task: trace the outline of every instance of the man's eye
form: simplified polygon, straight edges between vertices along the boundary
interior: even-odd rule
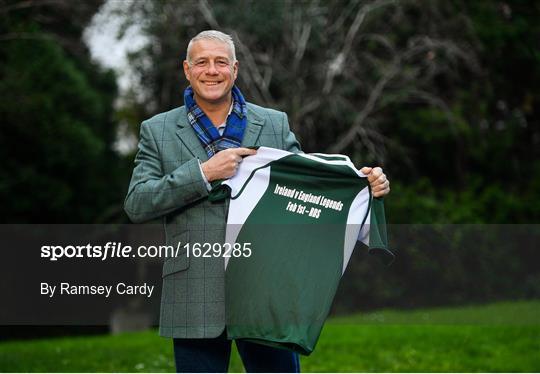
[[[199,61],[195,62],[195,65],[200,67],[201,66],[205,66],[206,62],[204,61]]]
[[[217,64],[220,66],[228,66],[228,62],[226,61],[217,61]]]

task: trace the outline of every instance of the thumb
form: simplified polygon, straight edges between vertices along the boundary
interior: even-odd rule
[[[367,175],[372,171],[372,167],[364,167],[359,170],[364,174]]]

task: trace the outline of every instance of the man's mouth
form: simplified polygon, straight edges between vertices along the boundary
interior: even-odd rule
[[[208,86],[214,86],[219,84],[220,83],[222,82],[218,81],[204,81],[203,83]]]

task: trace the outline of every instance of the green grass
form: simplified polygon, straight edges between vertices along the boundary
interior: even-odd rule
[[[523,372],[540,372],[540,301],[498,303],[481,306],[403,311],[386,310],[374,313],[335,318],[327,322],[314,353],[301,359],[302,371],[335,372],[395,372],[427,371],[442,372]],[[174,372],[171,340],[157,337],[156,330],[138,333],[129,333],[113,336],[99,336],[4,342],[0,343],[0,371],[22,372]],[[230,371],[243,371],[239,356],[234,351],[231,362]]]

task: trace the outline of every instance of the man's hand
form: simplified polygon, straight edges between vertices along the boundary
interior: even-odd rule
[[[386,195],[390,192],[390,183],[383,171],[380,167],[370,168],[372,167],[363,167],[360,171],[366,175],[370,184],[371,189],[374,197],[382,197]]]
[[[243,148],[231,148],[219,152],[213,156],[207,161],[201,164],[202,170],[209,183],[215,180],[230,178],[235,175],[239,164],[242,160],[243,156],[255,155],[257,151],[253,149]]]

